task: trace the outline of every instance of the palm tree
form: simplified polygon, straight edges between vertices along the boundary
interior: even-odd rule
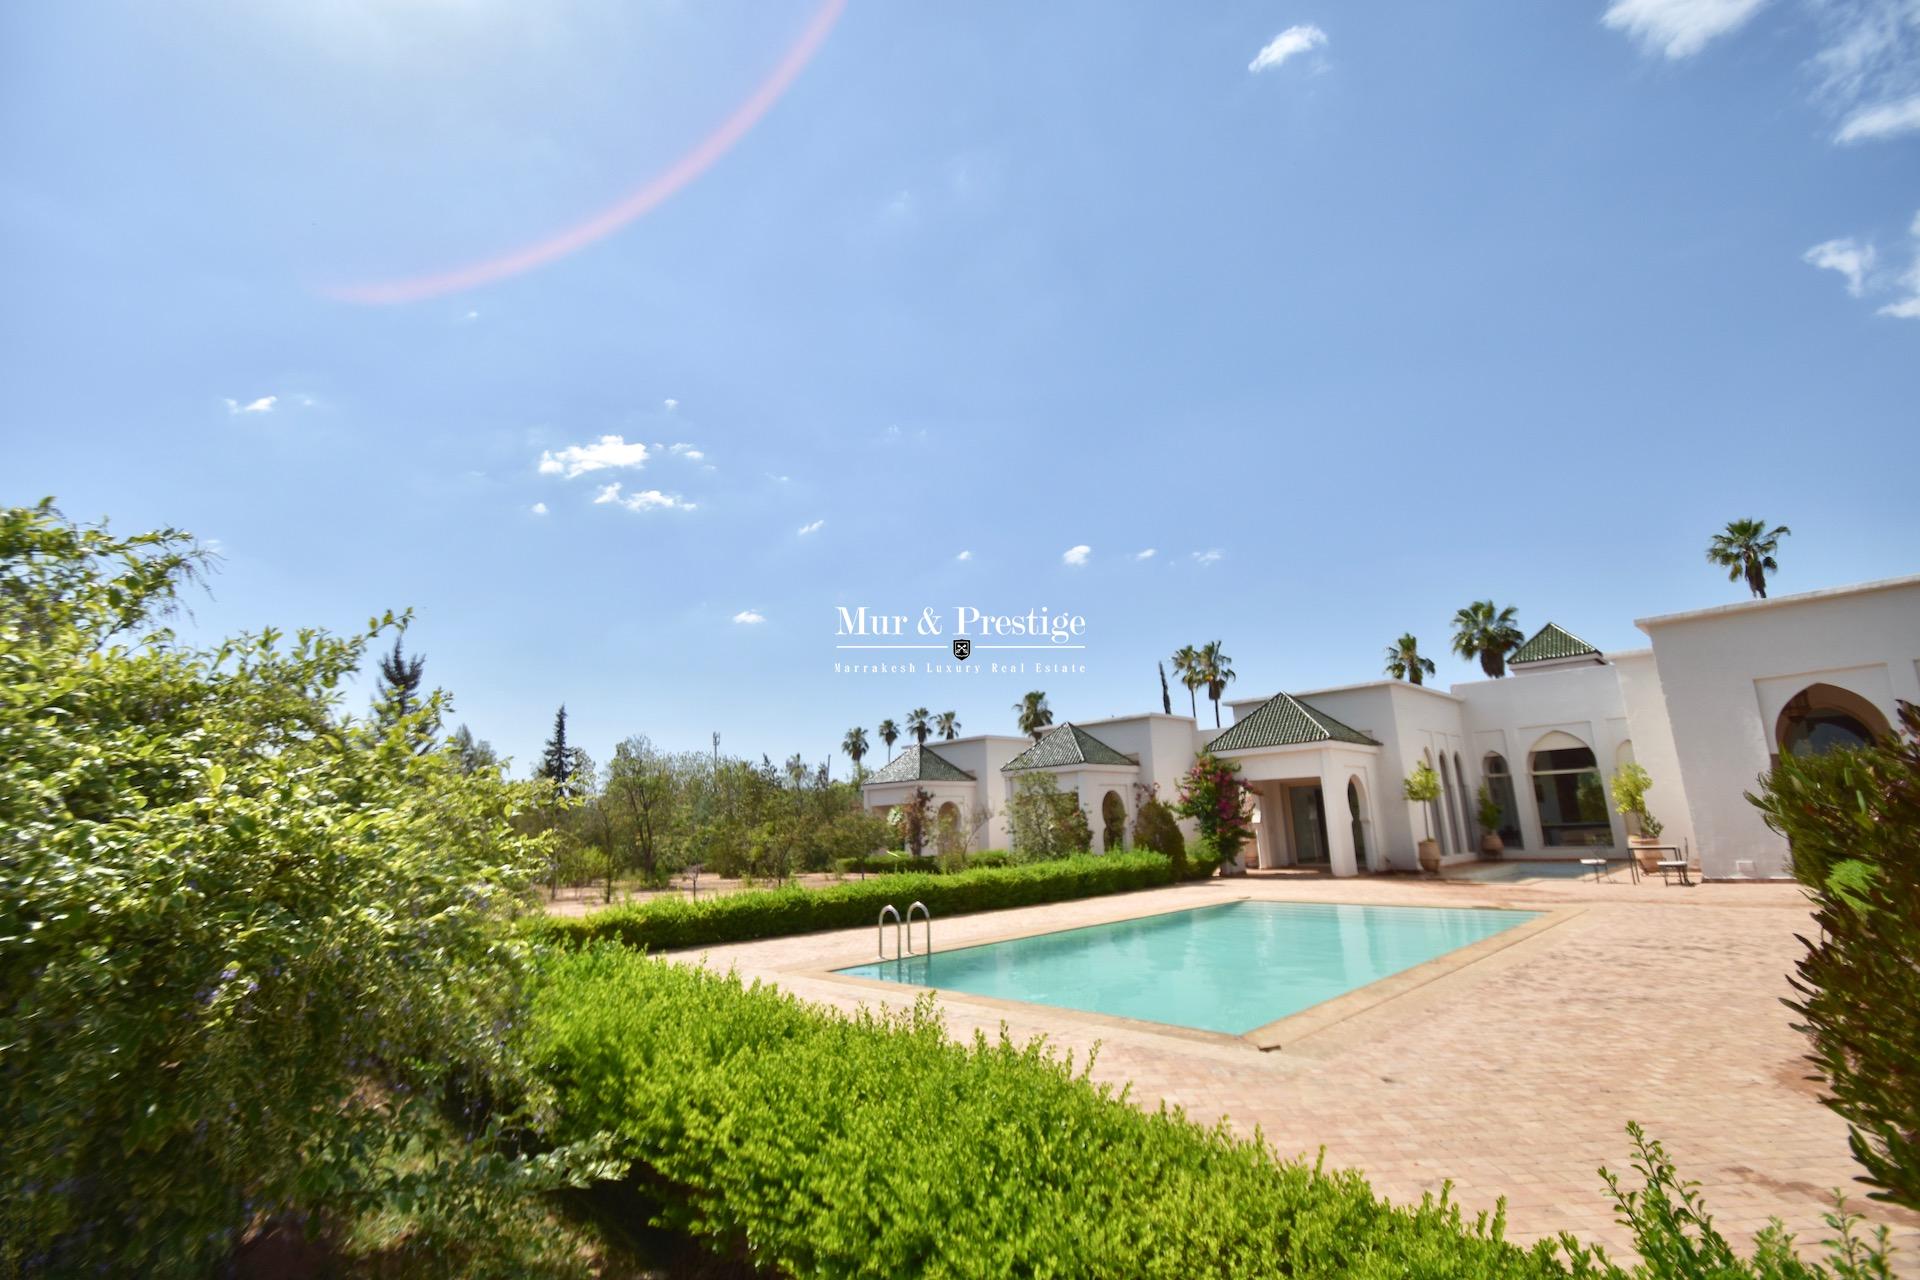
[[[1189,644],[1178,650],[1171,656],[1176,676],[1190,693],[1190,713],[1197,721],[1197,702],[1196,689],[1205,682],[1198,674],[1200,656],[1199,651]]]
[[[861,763],[870,748],[864,727],[854,727],[848,731],[843,740],[842,749],[853,762],[856,778],[860,775]]]
[[[935,728],[944,740],[951,741],[958,737],[960,728],[956,712],[949,710],[938,714],[935,718]]]
[[[1223,651],[1222,641],[1216,640],[1204,645],[1199,653],[1199,673],[1213,703],[1216,721],[1216,728],[1220,726],[1219,703],[1227,684],[1236,678],[1230,659]]]
[[[1514,606],[1497,609],[1492,600],[1474,602],[1455,613],[1452,650],[1465,660],[1477,658],[1484,673],[1491,678],[1501,678],[1506,674],[1505,657],[1523,641],[1524,637],[1515,624],[1516,610]]]
[[[1415,685],[1423,685],[1423,676],[1435,674],[1436,668],[1434,661],[1418,654],[1416,637],[1408,632],[1386,649],[1385,673],[1395,679],[1404,679]]]
[[[1790,529],[1783,525],[1767,530],[1762,519],[1741,519],[1729,522],[1724,532],[1714,535],[1705,554],[1710,563],[1729,569],[1729,581],[1739,582],[1743,578],[1755,598],[1766,599],[1766,575],[1779,567],[1774,558],[1779,538],[1790,535]]]
[[[1028,734],[1037,742],[1053,722],[1053,715],[1046,702],[1046,693],[1037,690],[1026,693],[1021,702],[1013,705],[1018,717],[1018,724],[1021,731]]]
[[[914,737],[919,745],[923,745],[932,730],[929,709],[922,707],[908,712],[906,720],[906,732]]]
[[[901,735],[898,726],[890,719],[884,719],[877,728],[877,733],[885,745],[890,756],[893,745]]]

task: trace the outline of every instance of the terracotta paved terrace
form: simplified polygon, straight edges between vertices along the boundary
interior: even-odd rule
[[[934,921],[935,949],[1236,899],[1402,905],[1503,906],[1555,911],[1551,924],[1385,981],[1281,1026],[1279,1048],[1264,1052],[1248,1040],[948,992],[939,997],[950,1032],[960,1037],[1005,1025],[1018,1040],[1042,1034],[1080,1060],[1097,1043],[1096,1079],[1129,1084],[1138,1105],[1176,1104],[1201,1122],[1223,1117],[1244,1133],[1258,1127],[1281,1154],[1311,1154],[1324,1145],[1330,1163],[1359,1167],[1389,1199],[1411,1202],[1449,1177],[1469,1213],[1507,1198],[1511,1237],[1524,1242],[1565,1229],[1619,1251],[1627,1246],[1595,1170],[1602,1164],[1630,1174],[1626,1121],[1636,1119],[1667,1145],[1685,1177],[1700,1181],[1719,1227],[1740,1243],[1776,1214],[1807,1243],[1821,1241],[1831,1188],[1844,1187],[1855,1210],[1891,1227],[1903,1274],[1920,1264],[1920,1216],[1865,1200],[1841,1121],[1820,1104],[1802,1061],[1803,1043],[1780,1000],[1810,917],[1797,890],[1787,885],[1639,885],[1620,882],[1444,883],[1392,877],[1351,880],[1240,877],[1092,900]],[[919,988],[838,978],[823,971],[874,959],[875,931],[870,928],[722,947],[679,958],[768,980],[824,1006],[909,1005]]]

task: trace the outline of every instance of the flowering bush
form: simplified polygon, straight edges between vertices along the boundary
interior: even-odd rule
[[[1239,765],[1202,751],[1181,781],[1174,811],[1195,821],[1202,842],[1213,857],[1217,856],[1224,865],[1237,861],[1239,850],[1253,836],[1244,787],[1238,779]]]

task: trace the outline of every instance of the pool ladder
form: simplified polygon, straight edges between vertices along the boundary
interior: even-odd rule
[[[886,960],[884,945],[884,927],[889,915],[893,917],[896,928],[896,950],[893,958],[897,961],[913,954],[911,925],[916,909],[922,916],[924,927],[925,951],[921,954],[932,955],[930,910],[921,901],[914,901],[909,907],[903,920],[897,908],[890,904],[883,907],[877,920],[877,947],[879,959]]]

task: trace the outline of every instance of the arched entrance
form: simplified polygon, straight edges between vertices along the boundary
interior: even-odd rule
[[[1879,709],[1859,694],[1830,684],[1816,683],[1792,697],[1783,709],[1775,725],[1775,741],[1777,753],[1816,757],[1831,751],[1866,746],[1874,740],[1891,736],[1891,727]]]
[[[1104,796],[1101,804],[1102,826],[1102,846],[1104,851],[1114,851],[1122,848],[1125,840],[1126,822],[1126,805],[1117,791],[1109,790]]]
[[[1558,730],[1542,737],[1530,755],[1529,767],[1546,848],[1610,847],[1613,839],[1605,793],[1593,750],[1579,739]]]

